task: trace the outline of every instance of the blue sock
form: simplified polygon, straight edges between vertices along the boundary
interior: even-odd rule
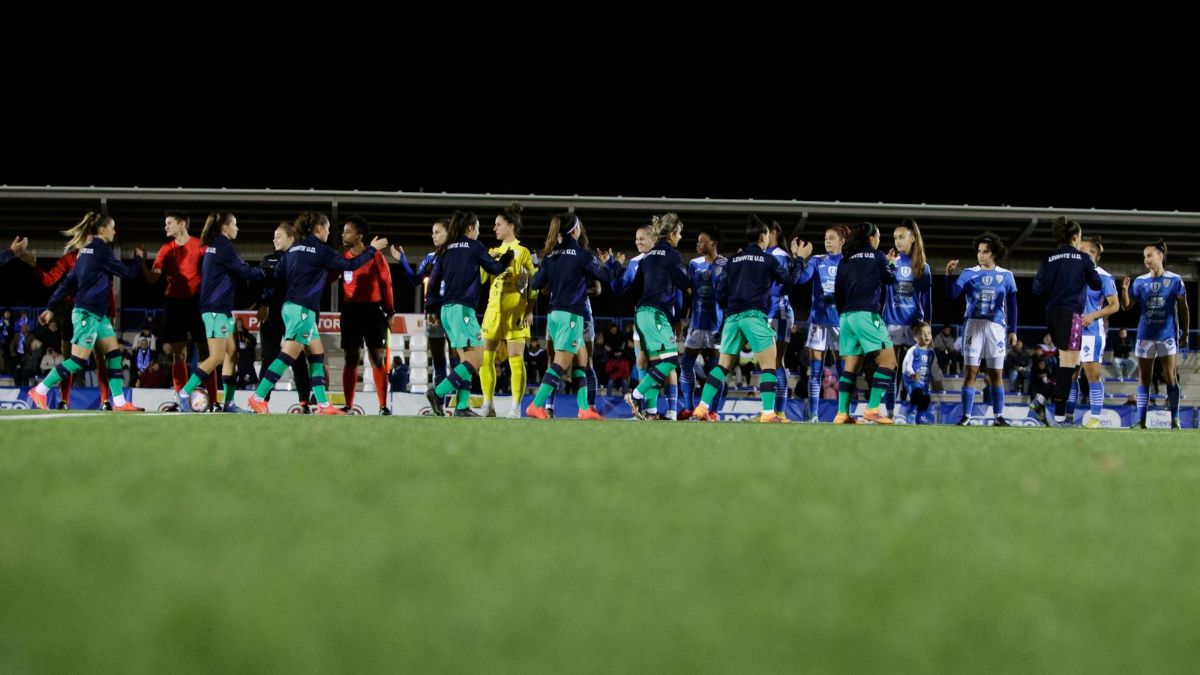
[[[814,367],[810,377],[808,390],[809,396],[809,401],[810,417],[814,417],[819,415],[819,406],[821,394],[821,384],[823,367]]]
[[[1003,384],[990,387],[990,394],[992,401],[994,417],[1002,417],[1004,412],[1005,398],[1005,390]]]
[[[1102,413],[1104,394],[1104,386],[1102,381],[1089,383],[1089,397],[1091,414],[1094,418],[1098,418]]]
[[[681,397],[684,409],[691,410],[694,406],[694,371],[696,360],[696,356],[689,356],[685,354],[681,359],[679,371],[679,385]]]
[[[1179,411],[1180,389],[1178,384],[1167,386],[1168,398],[1168,404],[1173,422],[1179,418]]]
[[[1147,414],[1148,392],[1148,387],[1139,385],[1137,388],[1136,399],[1138,420],[1143,423],[1146,421]]]
[[[1074,419],[1078,398],[1079,387],[1074,384],[1070,387],[1066,405],[1066,417],[1070,420]]]
[[[671,413],[677,412],[678,396],[678,385],[668,384],[667,383],[665,396],[666,398],[666,410]]]
[[[777,414],[784,410],[784,403],[786,402],[788,390],[788,376],[786,367],[777,367],[776,372],[777,380],[775,390],[776,396],[774,404],[774,409]]]
[[[961,393],[963,412],[963,416],[969,417],[973,415],[973,411],[976,393],[975,388],[964,386]]]

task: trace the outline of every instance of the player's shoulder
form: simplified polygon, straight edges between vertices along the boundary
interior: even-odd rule
[[[1102,276],[1106,276],[1111,278],[1112,275],[1103,268],[1099,266],[1096,266],[1096,271],[1098,275]]]
[[[1134,283],[1142,283],[1142,284],[1150,282],[1153,277],[1153,274],[1148,272],[1135,278]]]
[[[982,271],[982,267],[978,265],[964,269],[964,273],[978,274]]]
[[[689,266],[698,268],[702,266],[706,262],[706,258],[703,256],[698,256],[689,260]]]
[[[1177,279],[1181,280],[1182,278],[1180,275],[1174,272],[1164,270],[1163,277],[1165,279],[1175,280]]]

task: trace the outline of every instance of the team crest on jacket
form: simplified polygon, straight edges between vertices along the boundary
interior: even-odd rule
[[[912,276],[912,268],[909,266],[902,266],[901,271],[902,275],[907,276]]]
[[[1156,293],[1160,291],[1163,285],[1159,282],[1154,282],[1150,284],[1150,286],[1152,291]]]
[[[989,276],[984,276],[982,279],[984,285],[987,286],[991,285],[993,281],[993,278]]]

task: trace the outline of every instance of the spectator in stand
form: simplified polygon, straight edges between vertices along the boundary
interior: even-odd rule
[[[31,378],[37,378],[40,374],[41,353],[42,343],[38,340],[30,336],[19,356],[15,371],[15,383],[17,387],[31,387]],[[21,329],[28,336],[28,324],[23,324]]]
[[[259,380],[254,367],[257,353],[257,340],[252,333],[246,330],[243,319],[238,318],[236,322],[235,335],[237,351],[236,377],[235,386],[239,388],[246,387],[247,385],[256,386]]]
[[[394,356],[389,373],[389,384],[391,392],[407,392],[409,385],[409,366],[403,362],[399,356]]]
[[[527,375],[527,381],[531,384],[536,383],[540,383],[546,368],[546,352],[537,338],[531,338],[527,343],[525,353],[525,359]]]
[[[20,324],[16,330],[8,345],[8,353],[15,367],[19,367],[23,365],[24,357],[30,348],[30,344],[34,338],[31,333],[29,323],[24,324]]]
[[[152,353],[157,353],[157,338],[154,334],[150,323],[144,323],[139,334],[134,339],[134,343],[140,345],[140,341],[146,341]]]
[[[52,320],[45,325],[39,326],[33,330],[33,335],[44,345],[60,345],[62,342],[62,332],[56,320]]]
[[[1042,360],[1047,361],[1051,373],[1051,377],[1058,364],[1058,350],[1049,334],[1047,334],[1043,337],[1043,341],[1038,346],[1036,352],[1037,356]]]
[[[20,330],[22,326],[27,327],[31,331],[35,328],[34,324],[30,318],[27,311],[22,310],[14,324],[14,333]]]
[[[52,370],[62,363],[63,359],[61,355],[52,345],[58,343],[47,343],[52,346],[47,346],[45,353],[42,358],[41,363],[41,377],[44,378]]]
[[[1022,340],[1018,340],[1009,350],[1005,359],[1005,375],[1008,382],[1008,389],[1017,393],[1025,393],[1026,385],[1028,381],[1032,365],[1032,357],[1024,348]]]
[[[13,318],[11,309],[5,309],[0,317],[0,344],[7,345],[13,334]]]
[[[951,325],[945,325],[940,333],[935,337],[933,345],[937,361],[942,373],[949,377],[960,373],[964,363],[958,340],[954,337]]]
[[[141,382],[141,374],[150,369],[151,364],[154,360],[154,354],[149,342],[146,338],[138,336],[138,347],[134,355],[134,368],[131,370],[136,373],[134,381],[136,386],[145,386],[141,384],[136,384]]]
[[[146,388],[167,388],[170,383],[170,377],[168,371],[163,368],[161,363],[156,360],[152,360],[148,369],[138,374],[139,387]]]
[[[618,394],[622,396],[630,391],[630,378],[632,366],[632,361],[621,352],[614,355],[606,361],[604,370],[606,377],[608,395],[612,397],[614,388],[617,389]]]
[[[1113,361],[1120,378],[1127,380],[1132,378],[1137,369],[1137,363],[1135,359],[1131,359],[1130,355],[1133,349],[1133,345],[1132,341],[1129,337],[1126,329],[1123,328],[1119,330],[1117,339],[1113,343],[1112,347],[1113,355]]]

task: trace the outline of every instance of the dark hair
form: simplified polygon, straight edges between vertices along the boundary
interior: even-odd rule
[[[1085,242],[1095,247],[1098,258],[1103,252],[1104,248],[1101,242],[1102,238],[1099,234],[1098,235],[1090,236],[1084,239]]]
[[[61,233],[70,238],[63,251],[81,248],[97,235],[99,230],[114,219],[106,212],[95,212],[89,211],[84,216],[81,221],[71,228]]]
[[[914,334],[923,328],[930,328],[932,333],[932,326],[927,322],[923,321],[919,321],[911,327]]]
[[[190,222],[189,214],[185,211],[169,210],[164,212],[164,218],[172,218],[186,225]]]
[[[912,233],[914,240],[911,250],[910,257],[912,264],[912,273],[914,278],[920,278],[923,276],[926,259],[922,235],[916,222],[912,219],[905,219],[896,229],[903,228],[908,230]]]
[[[560,235],[565,237],[570,230],[574,228],[576,223],[579,219],[574,213],[566,212],[552,216],[547,237],[540,255],[543,259],[547,256],[558,246]],[[582,224],[580,221],[580,226],[582,230]]]
[[[843,248],[843,254],[860,252],[870,246],[870,237],[878,233],[878,228],[870,222],[864,221],[850,227],[849,235]]]
[[[991,231],[986,231],[982,234],[974,239],[973,244],[977,252],[980,244],[987,244],[996,264],[1005,259],[1007,255],[1007,249],[1001,238]]]
[[[507,208],[503,209],[499,215],[505,220],[512,225],[515,234],[519,234],[522,223],[522,214],[523,208],[520,203],[513,201]]]
[[[329,222],[328,218],[324,213],[316,212],[306,212],[299,215],[294,223],[294,227],[296,238],[301,238],[312,234],[316,228]]]
[[[707,235],[713,242],[719,246],[722,241],[722,236],[720,231],[714,227],[706,226],[699,229],[697,233],[697,238],[701,235]]]
[[[756,215],[749,216],[745,233],[746,243],[758,245],[757,244],[762,235],[770,233],[770,226],[764,222]]]
[[[466,231],[474,224],[478,223],[478,218],[472,211],[455,211],[452,215],[449,223],[447,227],[447,239],[437,251],[438,256],[443,255],[449,245],[465,235]]]
[[[228,212],[216,212],[208,214],[200,236],[200,241],[202,245],[207,246],[212,243],[213,238],[220,233],[221,228],[233,217],[233,214]]]
[[[1149,247],[1153,247],[1158,249],[1162,253],[1164,257],[1167,255],[1167,245],[1163,239],[1160,239],[1145,246]]]
[[[450,223],[450,218],[439,218],[434,221],[433,225],[440,225],[448,231]]]
[[[1059,216],[1053,221],[1052,228],[1052,233],[1056,243],[1061,244],[1068,244],[1075,235],[1081,233],[1081,228],[1078,222],[1070,220],[1063,216]]]
[[[346,218],[343,222],[353,224],[357,232],[365,239],[369,238],[371,235],[371,230],[370,226],[365,218],[354,213]]]

